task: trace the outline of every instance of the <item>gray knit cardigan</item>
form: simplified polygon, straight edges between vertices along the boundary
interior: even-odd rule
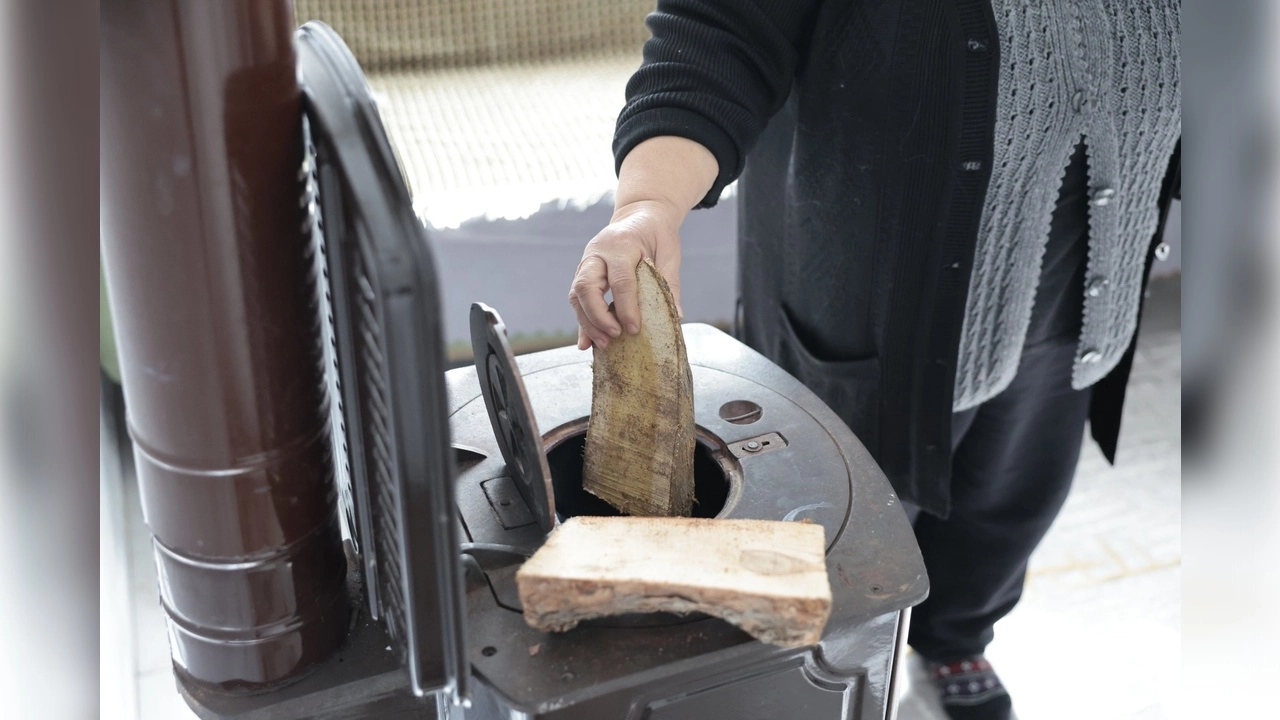
[[[1145,255],[1158,221],[1158,200],[1165,169],[1181,133],[1178,0],[991,0],[1000,35],[1001,55],[993,169],[982,215],[961,344],[954,400],[955,410],[970,408],[1001,392],[1014,378],[1029,323],[1042,259],[1059,188],[1073,148],[1083,138],[1087,148],[1090,189],[1088,265],[1082,326],[1073,374],[1073,387],[1080,389],[1099,381],[1119,362],[1135,332]]]

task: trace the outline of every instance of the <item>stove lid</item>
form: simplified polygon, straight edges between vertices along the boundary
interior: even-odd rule
[[[543,532],[548,533],[555,527],[556,519],[550,472],[542,440],[524,383],[508,341],[506,327],[497,312],[483,303],[474,303],[471,310],[471,336],[474,360],[481,391],[496,438],[512,480]]]
[[[464,588],[453,488],[454,471],[444,377],[445,359],[437,275],[426,230],[411,208],[410,196],[367,85],[354,57],[331,27],[311,21],[296,31],[300,69],[312,144],[300,178],[317,197],[302,202],[320,236],[330,288],[335,352],[355,519],[351,529],[360,552],[371,614],[384,621],[416,694],[436,692],[466,697],[469,664],[466,657]]]

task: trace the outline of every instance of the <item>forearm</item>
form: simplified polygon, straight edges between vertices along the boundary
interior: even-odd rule
[[[672,213],[678,224],[705,196],[718,176],[719,168],[715,156],[704,146],[694,141],[675,136],[658,136],[640,143],[627,154],[620,167],[618,187],[615,199],[615,215],[641,203],[659,203]]]
[[[769,119],[787,99],[799,63],[806,54],[820,2],[816,0],[658,0],[656,11],[647,20],[653,36],[644,45],[644,62],[627,84],[627,102],[619,116],[613,147],[620,175],[622,162],[640,144],[661,137],[684,137],[706,148],[715,158],[717,173],[696,206],[709,207],[716,203],[724,187],[735,180],[743,169],[747,155]]]

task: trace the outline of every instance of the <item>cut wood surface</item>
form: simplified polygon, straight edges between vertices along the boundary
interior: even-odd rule
[[[756,520],[632,517],[575,517],[556,528],[543,546],[518,570],[516,577],[525,619],[532,627],[545,631],[566,631],[586,619],[633,612],[702,612],[725,619],[765,642],[790,647],[817,643],[831,611],[831,593],[825,562],[824,528],[818,524]]]
[[[594,350],[592,407],[586,438],[583,487],[624,513],[639,516],[690,516],[694,497],[693,459],[696,440],[693,410],[692,377],[677,310],[667,283],[651,261],[646,260],[637,267],[641,328],[637,335],[624,334],[610,342],[607,348]]]

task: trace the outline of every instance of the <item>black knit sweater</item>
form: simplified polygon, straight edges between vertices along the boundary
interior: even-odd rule
[[[700,143],[714,154],[720,166],[719,177],[699,207],[714,206],[724,188],[742,173],[748,154],[767,122],[785,102],[802,58],[806,56],[818,3],[811,0],[744,0],[726,3],[691,0],[663,0],[647,21],[654,37],[644,45],[644,63],[627,84],[628,103],[618,119],[614,150],[617,166],[637,143],[659,135],[682,136]]]
[[[846,421],[879,462],[900,496],[942,516],[949,512],[950,426],[957,357],[978,226],[991,169],[1000,48],[997,29],[988,0],[925,0],[870,2],[835,0],[660,0],[648,23],[654,37],[644,45],[644,62],[627,86],[627,104],[619,117],[614,146],[618,166],[635,145],[657,135],[683,136],[707,147],[719,162],[719,176],[700,206],[714,205],[726,185],[739,177],[739,336],[806,384]],[[1095,389],[1091,428],[1106,454],[1112,457],[1133,349]]]

